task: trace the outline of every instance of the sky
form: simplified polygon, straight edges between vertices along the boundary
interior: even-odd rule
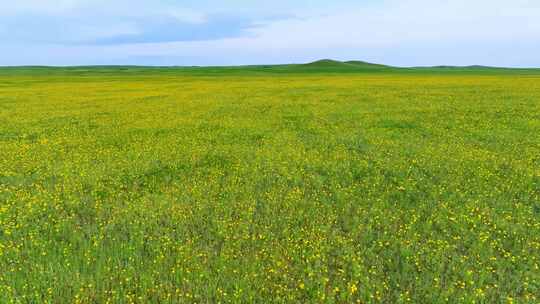
[[[330,0],[284,0],[259,1],[237,0],[223,1],[207,0],[0,0],[0,66],[27,65],[188,65],[224,65],[301,63],[326,58],[341,60],[361,60],[400,66],[456,65],[483,65],[517,67],[540,67],[540,0]]]

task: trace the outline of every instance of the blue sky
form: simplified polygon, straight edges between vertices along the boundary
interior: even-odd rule
[[[502,66],[540,67],[540,0],[377,0],[291,1],[282,0],[264,1],[233,0],[229,1],[191,0],[18,0],[0,2],[0,65],[76,65],[109,64],[172,65],[225,65],[306,62],[323,58],[363,60],[403,66],[432,65],[467,65],[476,64]]]

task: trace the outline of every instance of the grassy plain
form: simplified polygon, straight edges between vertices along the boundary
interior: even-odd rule
[[[317,68],[292,69],[286,66],[277,68],[254,67],[213,69],[76,68],[70,69],[23,68],[0,69],[0,303],[359,303],[539,303],[540,295],[540,73],[532,70],[444,69],[346,71]]]

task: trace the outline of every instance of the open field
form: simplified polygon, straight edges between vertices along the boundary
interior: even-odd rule
[[[340,67],[326,73],[322,67],[294,69],[285,66],[277,68],[181,69],[105,68],[84,69],[0,68],[0,303],[311,303],[540,303],[540,72],[532,70],[463,69],[420,69],[399,71],[383,68],[353,72]]]

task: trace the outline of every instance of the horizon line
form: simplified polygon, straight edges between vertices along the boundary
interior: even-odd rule
[[[355,62],[371,65],[389,68],[400,69],[429,68],[481,68],[504,69],[540,69],[540,66],[536,67],[518,67],[502,66],[480,65],[475,64],[469,65],[448,65],[444,64],[436,65],[400,66],[388,65],[381,63],[376,63],[354,59],[348,60],[320,59],[318,60],[301,63],[296,62],[290,63],[278,63],[266,64],[262,63],[258,64],[218,65],[157,65],[119,64],[93,64],[71,65],[35,65],[31,64],[25,65],[0,65],[0,68],[83,68],[81,67],[89,68],[122,67],[145,68],[213,68],[256,67],[268,67],[291,66],[298,66],[314,64],[324,62],[332,62],[338,64],[342,63],[345,64]]]

